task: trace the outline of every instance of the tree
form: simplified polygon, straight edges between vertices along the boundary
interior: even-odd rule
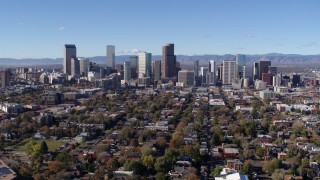
[[[250,174],[252,171],[253,165],[252,167],[251,161],[246,161],[245,163],[244,161],[243,167],[241,171],[243,174]]]
[[[48,169],[50,173],[51,174],[55,174],[62,170],[63,166],[62,168],[62,163],[58,161],[50,161],[48,164]]]
[[[47,153],[48,151],[48,147],[46,142],[44,141],[42,141],[40,145],[40,153],[43,154]]]
[[[143,157],[142,162],[143,165],[150,171],[154,170],[155,159],[152,155],[148,155],[148,156]]]
[[[160,172],[159,171],[156,175],[156,180],[164,180],[169,179],[166,175],[166,173]]]
[[[67,151],[65,150],[63,151],[57,156],[56,160],[57,160],[62,163],[62,165],[63,169],[67,169],[71,161],[71,157]]]
[[[263,171],[264,171],[271,175],[271,174],[275,172],[275,170],[280,168],[281,166],[281,161],[277,159],[273,159],[269,161],[267,161],[265,162],[263,167]]]
[[[32,145],[31,149],[31,153],[32,167],[34,167],[36,172],[39,172],[41,167],[42,167],[43,163],[43,155],[41,153],[41,148],[39,144],[35,144],[33,145]]]
[[[272,179],[275,180],[283,180],[284,178],[285,173],[284,169],[276,169],[274,173],[272,175]]]
[[[210,176],[213,178],[219,176],[221,172],[223,169],[221,166],[216,166],[212,172],[211,172]]]
[[[155,166],[155,170],[158,172],[160,172],[167,173],[170,169],[171,171],[172,165],[173,165],[171,160],[167,157],[160,157],[156,159],[156,162],[154,166]]]

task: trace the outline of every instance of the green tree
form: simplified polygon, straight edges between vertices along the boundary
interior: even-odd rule
[[[43,156],[41,152],[41,148],[39,144],[34,144],[33,146],[32,144],[31,151],[31,158],[32,162],[31,160],[32,167],[34,167],[35,172],[39,172],[41,167],[42,167],[43,163]]]
[[[213,178],[219,176],[221,172],[223,169],[221,166],[216,166],[212,172],[211,172],[210,176]]]
[[[154,166],[155,166],[155,170],[158,172],[160,172],[167,173],[170,169],[171,171],[172,165],[173,165],[171,160],[167,157],[160,157],[156,159],[156,162]]]
[[[273,158],[275,159],[273,159],[269,161],[267,161],[264,163],[263,170],[264,171],[271,175],[271,174],[275,172],[275,170],[280,168],[281,166],[281,161],[277,159]]]
[[[43,154],[47,153],[48,151],[48,146],[46,142],[44,141],[42,141],[40,145],[40,153]]]
[[[142,162],[143,165],[150,171],[154,170],[155,159],[152,155],[148,155],[148,156],[143,157]]]

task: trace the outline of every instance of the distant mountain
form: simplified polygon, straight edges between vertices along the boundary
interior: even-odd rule
[[[308,55],[290,54],[270,53],[268,54],[246,55],[247,63],[252,63],[256,61],[263,60],[268,60],[272,61],[272,64],[289,64],[316,63],[320,63],[320,55]],[[63,59],[61,58],[52,59],[50,58],[35,59],[29,58],[24,59],[4,58],[0,58],[0,66],[21,66],[40,65],[63,64]],[[219,64],[223,60],[230,60],[235,58],[235,56],[231,54],[227,54],[223,55],[195,55],[191,56],[183,55],[177,55],[177,60],[182,64],[192,64],[194,60],[199,60],[201,64],[207,64],[209,60],[216,60]],[[90,60],[99,64],[105,64],[106,58],[105,56],[95,56],[93,57],[89,57]],[[121,63],[129,59],[129,55],[124,55],[120,56],[116,56],[116,63]],[[161,55],[154,55],[152,60],[161,60]]]

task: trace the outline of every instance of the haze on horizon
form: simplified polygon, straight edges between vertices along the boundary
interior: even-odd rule
[[[296,54],[319,54],[320,38],[318,34],[320,27],[318,22],[320,1],[316,0],[303,1],[279,0],[245,0],[241,1],[233,0],[218,1],[214,0],[194,1],[171,0],[155,1],[142,0],[136,1],[125,0],[97,1],[74,0],[66,1],[61,0],[51,1],[30,0],[26,1],[11,0],[0,2],[0,22],[2,26],[0,36],[0,58],[57,58],[62,57],[64,43],[77,45],[78,56],[90,57],[100,55],[105,55],[106,44],[116,45],[116,55],[125,55],[134,54],[139,51],[146,51],[155,54],[161,54],[161,46],[170,42],[175,43],[175,53],[186,55],[220,54],[260,54],[273,53]]]

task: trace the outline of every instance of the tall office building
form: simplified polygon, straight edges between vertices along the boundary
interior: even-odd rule
[[[179,71],[178,74],[178,82],[183,83],[184,83],[185,86],[193,86],[194,84],[194,73],[193,71],[189,71],[183,70],[184,71]]]
[[[264,73],[268,73],[269,67],[270,65],[271,67],[271,61],[260,61],[259,64],[259,78],[261,81],[262,77],[263,72]]]
[[[85,75],[83,76],[87,76],[87,74],[89,70],[90,66],[90,62],[89,59],[85,58],[78,58],[79,62],[80,70],[80,74]]]
[[[223,76],[223,63],[221,63],[218,67],[218,80],[222,80]]]
[[[71,74],[71,60],[72,58],[76,58],[76,46],[72,44],[65,44],[64,53],[63,70],[63,72],[69,75]]]
[[[223,63],[223,68],[222,66],[223,73],[222,82],[224,85],[228,84],[232,84],[232,80],[236,78],[236,62],[233,60],[224,60]]]
[[[115,46],[113,45],[107,45],[106,52],[107,50],[107,60],[106,64],[108,68],[109,67],[113,69],[115,69]]]
[[[253,79],[253,66],[251,65],[247,65],[243,66],[243,74],[241,78],[245,78],[243,79],[247,78],[250,79],[248,81]]]
[[[9,85],[10,79],[10,70],[6,69],[7,70],[0,70],[0,87],[3,88]]]
[[[195,60],[194,63],[193,68],[195,77],[198,77],[199,75],[199,60]]]
[[[129,57],[129,59],[131,67],[131,78],[136,79],[138,76],[138,56],[133,55]]]
[[[274,76],[275,75],[277,75],[277,67],[275,66],[269,66],[268,71],[270,73]]]
[[[79,75],[80,73],[80,67],[79,60],[75,57],[71,59],[71,75],[75,76],[73,75]]]
[[[209,67],[206,79],[207,83],[207,84],[214,85],[216,82],[216,64],[214,60],[210,60],[209,63]]]
[[[240,78],[239,79],[243,77],[243,69],[245,65],[246,67],[246,56],[241,54],[237,54],[236,57],[236,67],[237,65],[236,74],[236,78]]]
[[[174,54],[174,44],[168,44],[164,46],[163,45],[162,52],[162,61],[161,65],[162,71],[162,79],[171,78],[176,77],[177,75],[176,58],[176,57]]]
[[[139,73],[138,77],[140,78],[147,77],[151,77],[151,67],[152,55],[151,53],[141,52],[139,54],[138,70],[139,69],[138,71]]]
[[[155,70],[153,70],[154,74],[154,81],[158,81],[161,80],[161,61],[160,60],[158,61],[154,61],[153,69]]]
[[[129,61],[125,61],[123,66],[124,68],[124,81],[127,82],[131,80],[131,62]]]
[[[206,78],[207,76],[208,68],[204,67],[200,67],[200,71],[201,81],[202,84],[206,84],[207,82]]]
[[[253,76],[254,80],[259,79],[259,75],[260,75],[259,71],[260,67],[259,68],[260,64],[259,62],[255,62],[253,68]]]

